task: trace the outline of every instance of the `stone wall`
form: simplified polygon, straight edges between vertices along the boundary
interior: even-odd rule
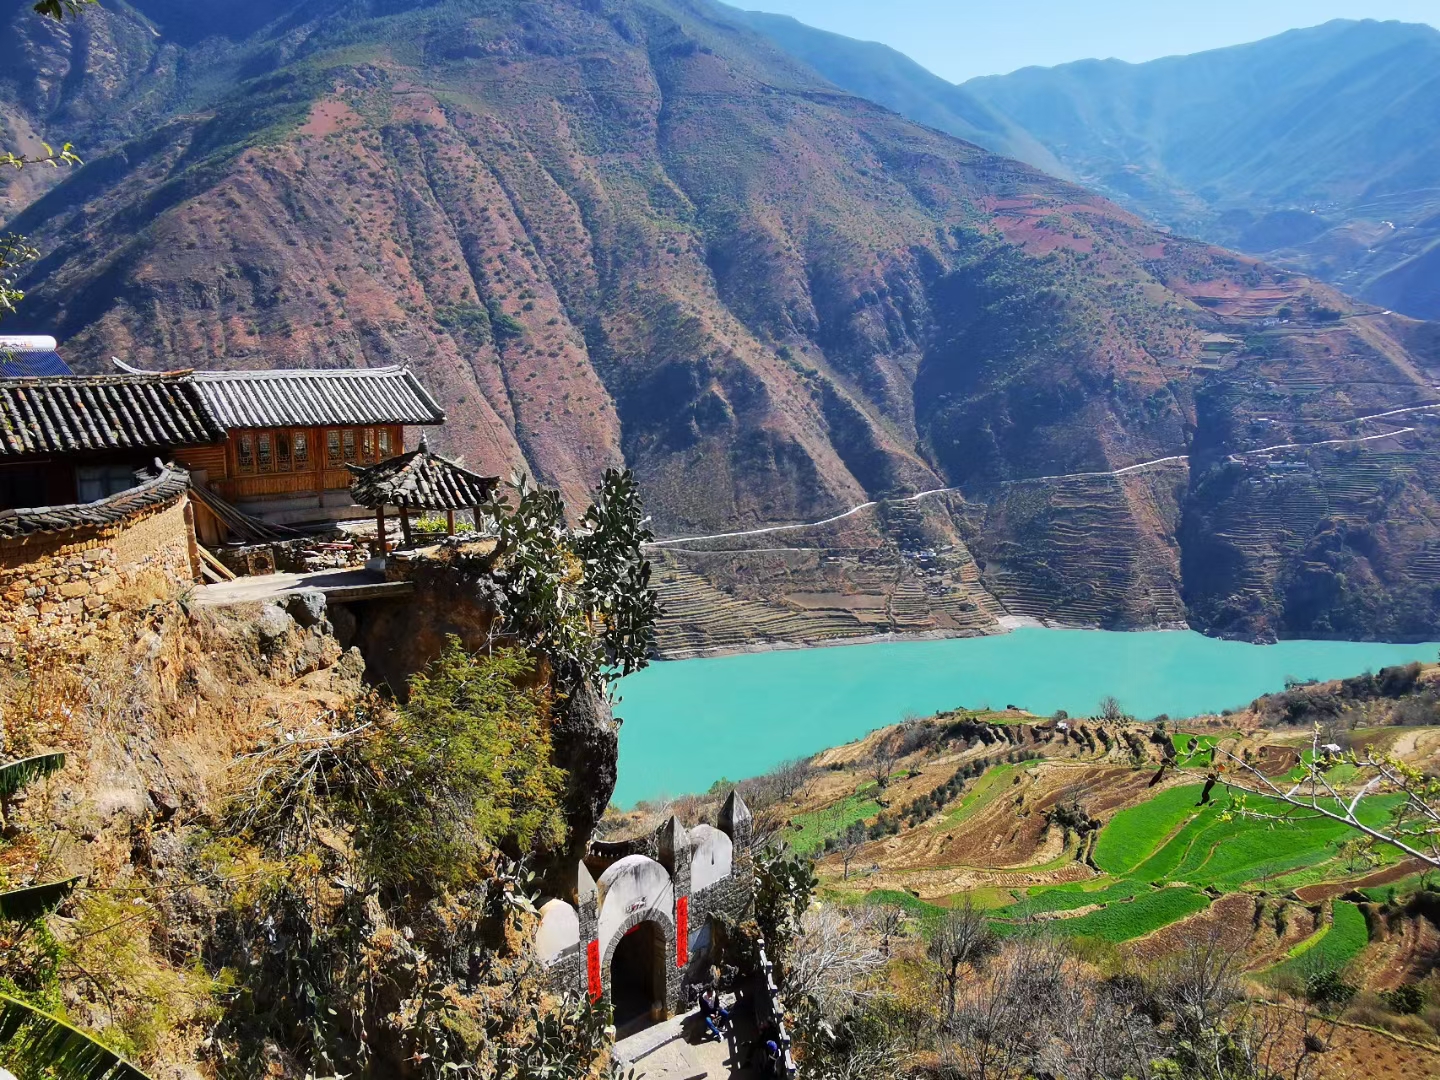
[[[157,575],[177,589],[192,585],[198,578],[190,502],[184,491],[163,503],[142,506],[116,521],[77,525],[66,529],[0,537],[0,657],[10,657],[34,646],[61,644],[70,639],[80,640],[120,618],[114,607],[116,591],[146,575]]]

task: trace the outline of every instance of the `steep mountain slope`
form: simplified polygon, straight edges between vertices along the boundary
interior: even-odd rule
[[[1440,532],[1428,428],[1351,447],[1391,454],[1380,472],[1340,466],[1334,498],[1317,478],[1287,517],[1255,485],[1322,475],[1310,463],[1275,471],[1258,447],[1385,434],[1386,426],[1355,418],[1433,400],[1423,327],[1362,310],[1305,278],[1156,230],[1097,196],[844,93],[704,0],[322,0],[193,6],[137,0],[56,32],[9,0],[12,24],[33,43],[11,53],[0,92],[8,129],[76,141],[88,162],[46,192],[19,191],[10,227],[32,235],[48,253],[31,274],[23,326],[59,333],[73,362],[99,369],[113,353],[155,367],[371,364],[411,359],[448,410],[447,448],[490,470],[524,465],[578,502],[604,466],[624,460],[637,469],[662,536],[821,518],[877,497],[955,486],[915,529],[886,513],[852,552],[871,569],[945,540],[966,590],[988,590],[1009,613],[1119,627],[1173,621],[1181,611],[1213,630],[1262,636],[1294,629],[1339,633],[1431,635],[1440,624],[1427,551]],[[1263,540],[1248,538],[1251,512],[1269,514]],[[1162,457],[1161,472],[1109,473]],[[911,626],[890,592],[892,625]],[[724,569],[744,579],[743,554]]]
[[[1041,141],[1078,179],[1173,227],[1259,253],[1274,253],[1363,295],[1422,317],[1440,316],[1440,301],[1431,290],[1407,288],[1400,266],[1440,239],[1434,216],[1440,208],[1440,31],[1426,25],[1339,20],[1251,44],[1144,63],[1090,61],[971,80],[961,88],[992,106]],[[1386,286],[1379,282],[1392,272],[1401,275]]]
[[[937,76],[896,50],[878,43],[860,41],[811,27],[788,16],[729,8],[726,16],[756,31],[836,85],[894,110],[907,118],[1032,165],[1054,176],[1067,176],[1067,170],[1055,156],[1035,138],[969,92]]]

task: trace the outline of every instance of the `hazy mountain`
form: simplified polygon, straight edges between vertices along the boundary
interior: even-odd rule
[[[910,119],[1033,165],[1056,176],[1067,176],[1066,167],[1039,141],[969,92],[937,76],[903,54],[883,44],[860,41],[809,26],[789,16],[733,9],[726,12],[732,19],[754,29],[840,87],[885,106]]]
[[[962,87],[1040,140],[1081,181],[1177,229],[1290,261],[1375,301],[1421,316],[1440,316],[1440,296],[1427,269],[1436,266],[1440,204],[1440,31],[1424,24],[1340,20],[1245,45],[1137,64],[1097,59],[971,80]]]
[[[578,502],[606,464],[631,463],[663,533],[820,518],[874,497],[953,484],[946,534],[971,548],[982,584],[1012,612],[1119,626],[1188,616],[1210,630],[1434,636],[1440,625],[1431,546],[1440,544],[1440,465],[1423,415],[1390,440],[1317,450],[1292,469],[1239,450],[1384,432],[1354,418],[1427,400],[1440,356],[1427,326],[1372,316],[1315,281],[1157,230],[1088,191],[906,119],[836,86],[705,0],[335,0],[118,4],[56,29],[7,0],[0,110],[9,138],[72,139],[87,161],[48,190],[13,188],[10,225],[46,249],[15,331],[57,332],[71,361],[99,369],[113,353],[152,367],[372,364],[410,359],[450,413],[445,446],[490,471],[522,464]],[[1108,470],[1189,453],[1164,469],[1107,476]]]

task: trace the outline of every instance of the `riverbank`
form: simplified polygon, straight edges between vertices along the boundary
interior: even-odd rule
[[[1191,628],[1185,623],[1163,623],[1112,630],[1091,625],[1067,624],[1061,621],[1036,619],[1032,617],[1004,615],[996,619],[997,629],[988,631],[932,630],[909,632],[883,632],[846,637],[794,640],[769,640],[740,644],[658,650],[653,660],[663,662],[718,658],[745,655],[906,642],[957,640],[1003,636],[1017,630],[1033,629],[1046,630],[1084,631],[1102,633],[1157,633],[1190,632]],[[1270,644],[1266,642],[1255,642],[1251,644]]]

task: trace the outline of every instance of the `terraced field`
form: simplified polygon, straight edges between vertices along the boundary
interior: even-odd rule
[[[1333,905],[1331,921],[1292,950],[1287,960],[1269,971],[1272,977],[1291,975],[1303,977],[1312,972],[1342,969],[1359,955],[1369,942],[1369,933],[1364,915],[1354,903],[1337,902]]]
[[[840,895],[868,895],[873,902],[898,902],[927,925],[965,897],[989,909],[996,928],[1007,935],[1037,928],[1066,938],[1095,938],[1144,955],[1159,955],[1201,935],[1215,934],[1246,954],[1251,970],[1284,978],[1345,966],[1366,950],[1370,932],[1349,891],[1368,884],[1371,900],[1383,900],[1413,873],[1397,855],[1383,849],[1358,856],[1340,846],[1357,834],[1341,824],[1255,796],[1234,802],[1221,787],[1202,805],[1203,769],[1181,767],[1150,788],[1155,771],[1118,759],[1129,751],[1122,732],[1109,732],[1106,750],[1073,739],[1057,728],[1007,716],[1018,741],[964,744],[953,753],[927,755],[895,776],[884,791],[862,780],[849,797],[797,816],[790,822],[794,846],[821,856],[820,873]],[[836,856],[824,857],[824,841],[858,821],[873,824],[926,792],[966,761],[991,760],[989,768],[927,817],[892,834],[882,831],[853,858],[850,877],[842,881]],[[1208,766],[1208,747],[1243,736],[1218,726],[1216,731],[1171,732],[1172,749]],[[1399,801],[1388,796],[1367,800],[1361,811],[1366,824],[1383,825]],[[828,754],[832,768],[854,767],[864,760],[863,744]],[[1099,833],[1075,832],[1071,824],[1099,817]],[[1040,761],[1016,761],[1016,747],[1039,748]],[[1264,744],[1255,754],[1282,757],[1285,746]],[[1152,764],[1161,751],[1149,741]]]
[[[670,657],[783,643],[818,643],[901,633],[969,636],[996,632],[1005,609],[982,585],[980,568],[954,530],[943,502],[934,499],[923,506],[913,503],[881,504],[830,526],[745,538],[701,541],[656,548],[651,553],[656,587],[666,614],[658,629],[660,653]]]
[[[1128,477],[1099,476],[1011,483],[991,499],[982,516],[969,519],[966,541],[983,567],[982,582],[1012,613],[1071,625],[1112,627],[1172,625],[1184,623],[1178,551],[1162,538],[1172,532],[1178,520],[1178,488],[1182,490],[1187,476],[1183,462]],[[1107,538],[1104,544],[1095,544],[1097,534]]]

